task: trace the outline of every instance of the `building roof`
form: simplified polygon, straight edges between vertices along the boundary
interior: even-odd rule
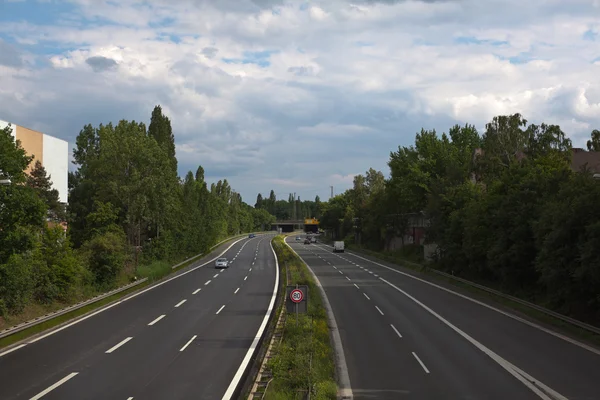
[[[579,172],[585,167],[594,173],[600,173],[600,152],[591,151],[587,151],[581,148],[573,148],[571,167],[574,171]]]

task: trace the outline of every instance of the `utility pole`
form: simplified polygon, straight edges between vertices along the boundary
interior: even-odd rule
[[[331,191],[330,200],[333,196],[333,186],[330,186]]]

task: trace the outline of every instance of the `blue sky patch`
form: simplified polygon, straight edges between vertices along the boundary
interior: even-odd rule
[[[510,43],[507,41],[485,40],[481,40],[474,37],[460,36],[462,37],[456,37],[454,40],[455,43],[462,44],[476,44],[481,45],[486,44],[494,46],[498,46],[507,45]]]
[[[254,64],[258,65],[263,68],[271,65],[269,59],[271,55],[280,52],[278,51],[261,51],[253,52],[247,51],[243,53],[243,58],[222,58],[223,61],[229,64]]]
[[[595,41],[598,36],[598,33],[594,32],[593,30],[589,29],[583,34],[583,38],[584,40]]]

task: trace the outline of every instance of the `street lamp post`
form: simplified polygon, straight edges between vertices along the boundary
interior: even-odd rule
[[[2,170],[0,170],[0,185],[10,185],[11,183],[11,181],[9,177],[5,176]]]

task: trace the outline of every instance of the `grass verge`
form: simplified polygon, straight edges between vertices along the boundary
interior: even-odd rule
[[[303,400],[310,390],[310,399],[320,400],[337,399],[337,386],[335,380],[334,352],[330,340],[326,312],[318,289],[306,266],[299,258],[284,242],[284,237],[278,236],[273,239],[273,245],[281,268],[284,274],[288,279],[288,285],[308,285],[308,313],[299,315],[298,325],[296,322],[296,317],[292,315],[285,319],[283,338],[281,342],[274,350],[274,354],[267,365],[274,375],[264,398],[268,400]],[[281,312],[286,312],[285,307]]]
[[[136,286],[80,308],[35,325],[6,337],[0,339],[0,349],[4,348],[20,341],[49,329],[63,324],[70,320],[84,315],[90,312],[100,308],[114,301],[118,300],[159,280],[174,272],[178,271],[194,263],[214,250],[214,249],[228,241],[240,238],[248,234],[241,234],[222,241],[213,246],[206,254],[201,254],[173,269],[169,263],[162,261],[158,261],[154,262],[149,265],[140,265],[137,270],[139,279],[147,277],[148,280]],[[69,305],[70,304],[62,304],[58,306],[51,305],[44,307],[38,307],[32,310],[27,316],[27,320],[43,315],[50,311],[54,311]],[[13,325],[24,322],[19,316],[16,316],[9,320]]]
[[[474,298],[489,304],[497,305],[511,311],[525,319],[534,320],[550,327],[555,328],[563,333],[596,346],[600,348],[600,336],[594,333],[535,309],[525,305],[472,286],[454,279],[437,274],[431,267],[424,263],[418,263],[411,260],[407,260],[395,254],[378,252],[362,248],[356,245],[348,245],[348,249],[360,254],[378,259],[400,267],[409,269],[423,275],[422,278],[435,283],[441,284],[446,287],[451,286],[460,289],[459,292],[469,295]]]

